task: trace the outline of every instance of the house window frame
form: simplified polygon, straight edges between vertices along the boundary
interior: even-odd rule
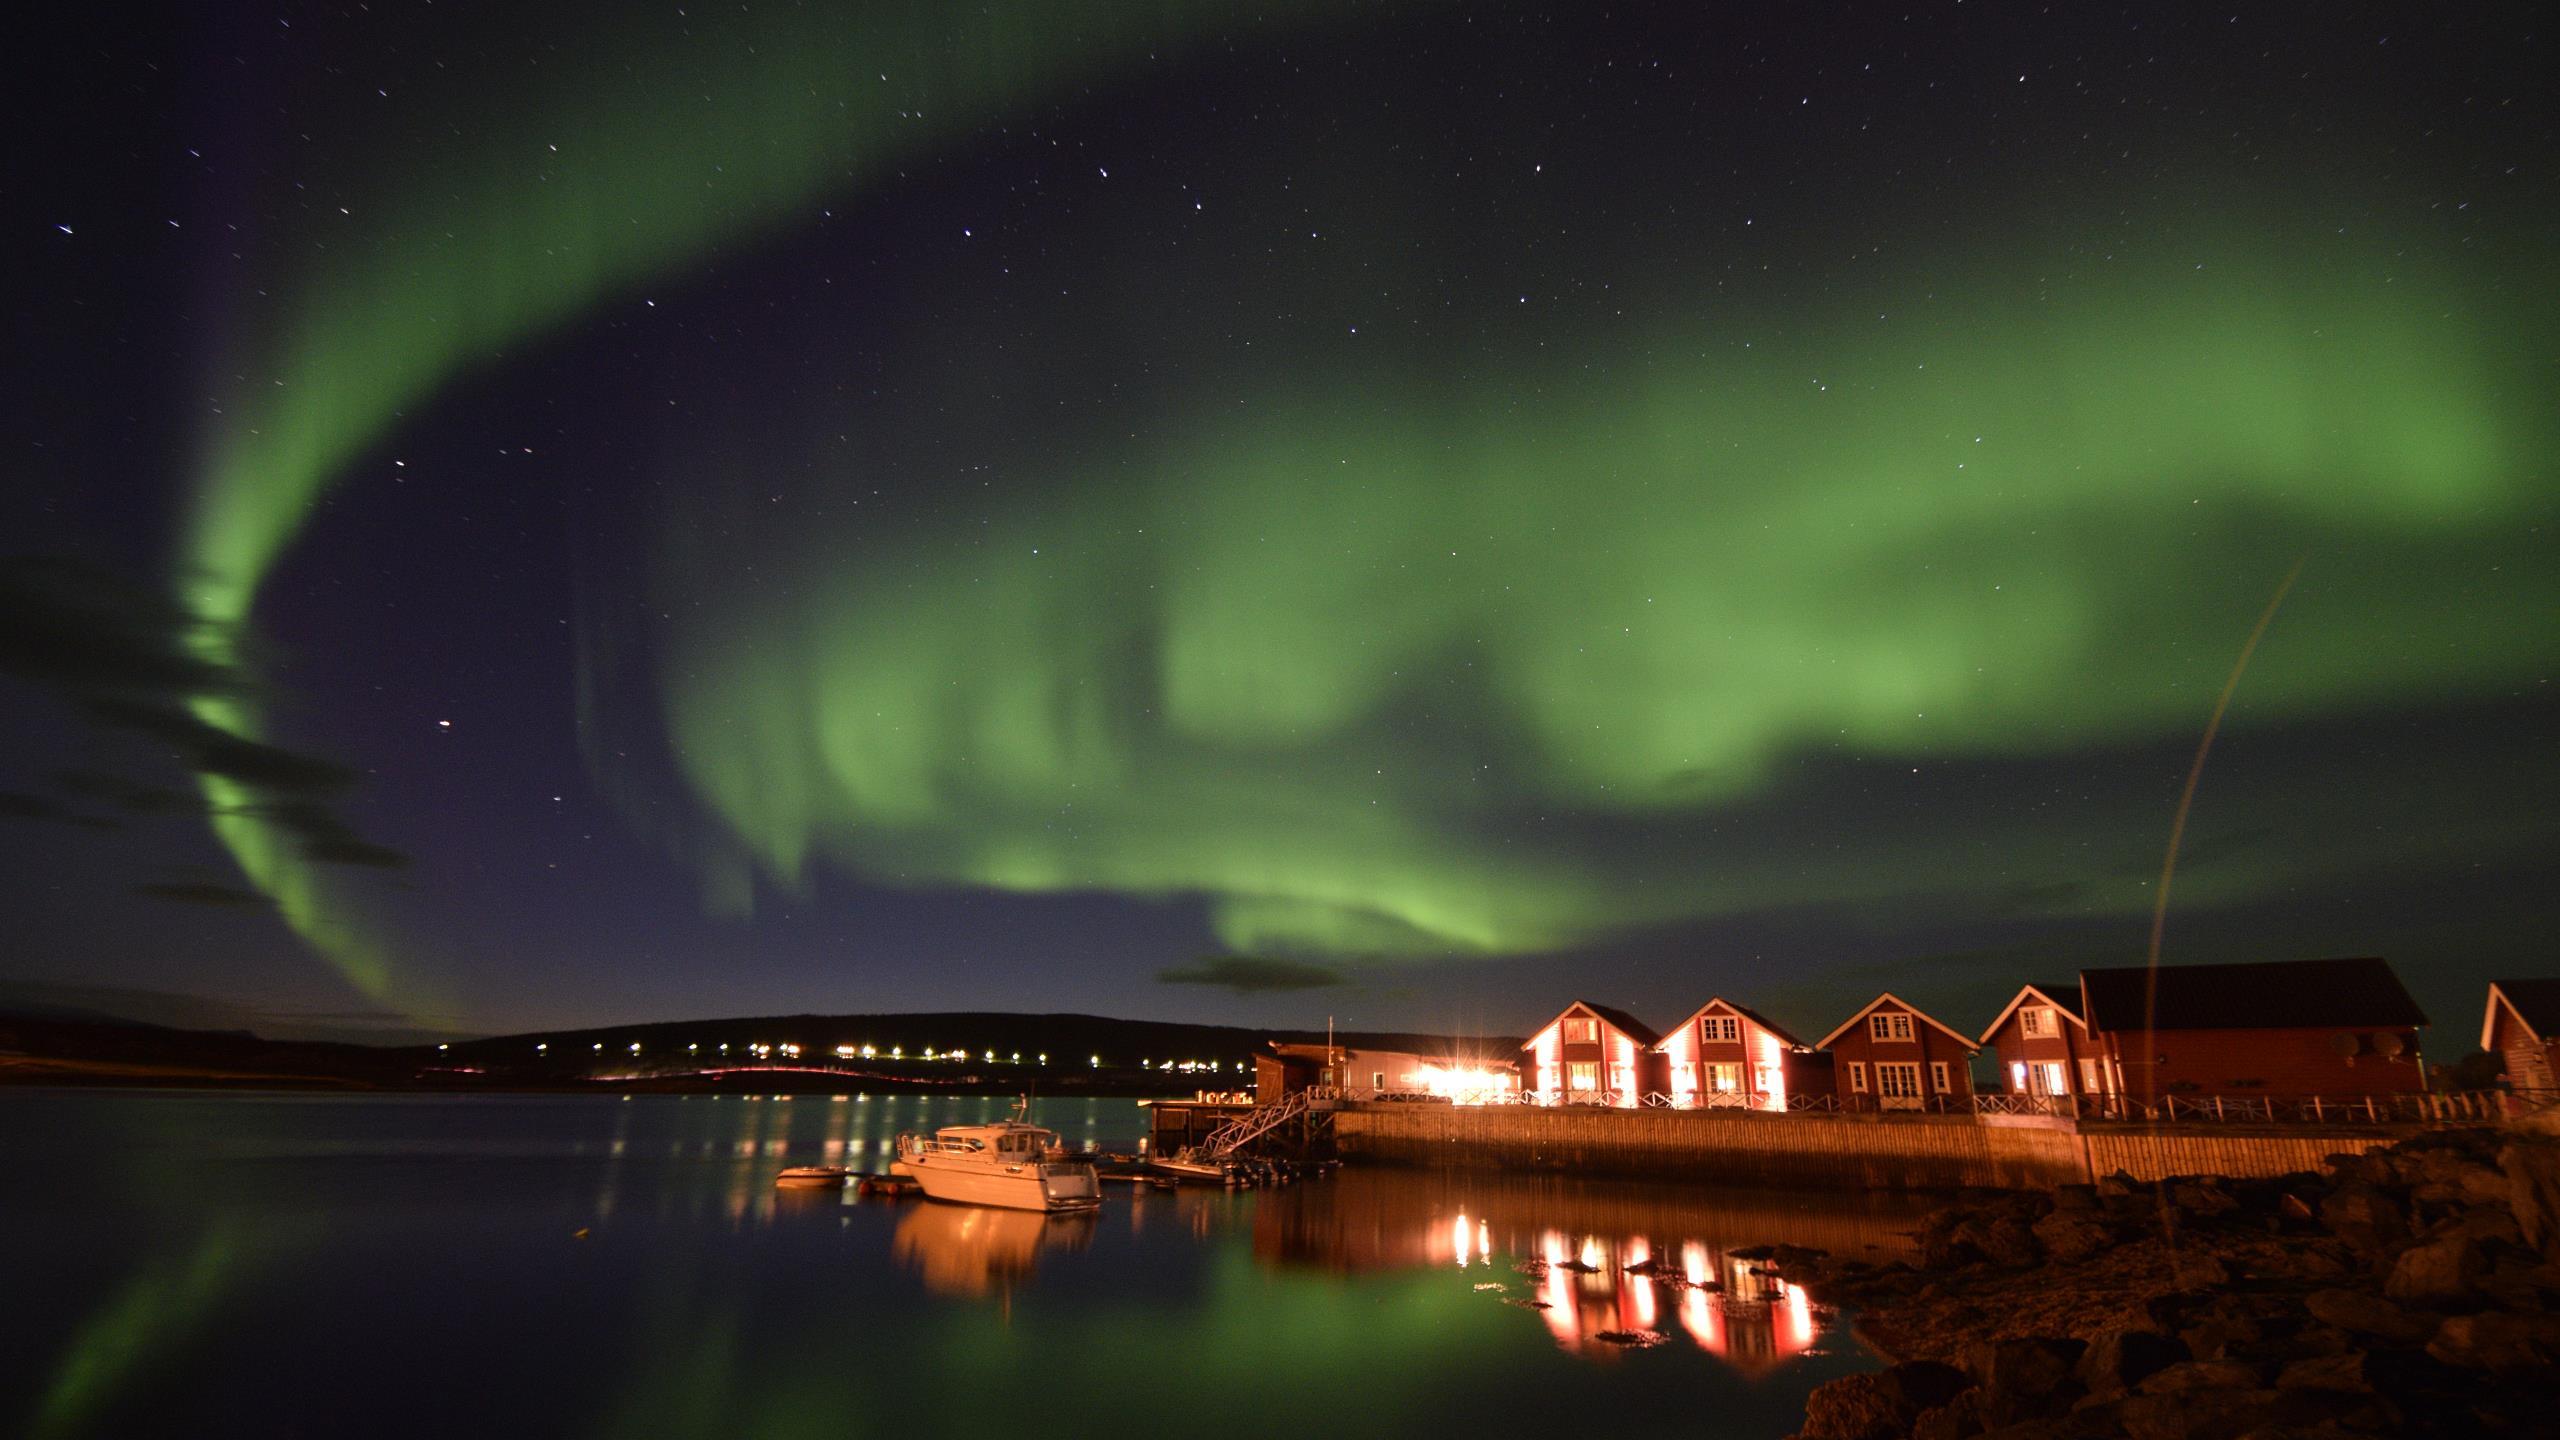
[[[2084,1094],[2095,1094],[2100,1092],[2102,1088],[2100,1061],[2092,1057],[2081,1057],[2078,1064],[2081,1089]]]
[[[1590,1017],[1568,1017],[1561,1022],[1560,1039],[1563,1044],[1598,1044],[1600,1039],[1597,1020]]]
[[[2032,1038],[2049,1038],[2053,1033],[2053,1011],[2050,1007],[2033,1006],[2021,1008],[2020,1014],[2022,1035]]]
[[[1568,1091],[1597,1092],[1599,1088],[1600,1066],[1597,1061],[1574,1061],[1565,1063],[1565,1087]]]
[[[1868,1080],[1866,1063],[1862,1061],[1849,1061],[1847,1067],[1852,1093],[1861,1094],[1868,1093]]]
[[[1700,1019],[1700,1038],[1702,1043],[1728,1044],[1739,1043],[1741,1038],[1739,1017],[1728,1015],[1708,1015]]]
[[[1876,1065],[1876,1083],[1878,1096],[1889,1099],[1921,1099],[1928,1093],[1922,1089],[1923,1073],[1919,1063],[1910,1061],[1878,1061]],[[1889,1084],[1905,1084],[1909,1087],[1907,1091],[1899,1091],[1889,1088]]]
[[[1908,1043],[1916,1039],[1916,1032],[1910,1012],[1873,1012],[1869,1017],[1869,1040],[1893,1043]]]
[[[1935,1093],[1943,1095],[1953,1093],[1953,1088],[1949,1061],[1930,1061],[1929,1066],[1929,1076]]]

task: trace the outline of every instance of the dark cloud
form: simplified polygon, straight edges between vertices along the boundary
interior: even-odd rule
[[[151,882],[134,886],[135,893],[172,902],[217,907],[267,907],[273,903],[268,897],[257,891],[207,882]]]
[[[0,819],[58,823],[93,829],[110,830],[123,828],[121,822],[108,817],[94,816],[75,811],[49,797],[21,792],[0,792]]]
[[[257,690],[246,667],[207,657],[239,652],[244,636],[222,634],[157,591],[79,562],[43,557],[0,558],[0,671],[45,687],[99,728],[137,735],[155,743],[188,773],[225,778],[251,793],[248,801],[225,812],[258,818],[292,837],[304,859],[319,863],[392,869],[409,863],[406,854],[363,838],[327,803],[355,787],[358,772],[338,762],[235,734],[198,716],[194,704],[208,697],[252,698]],[[212,809],[199,794],[96,770],[74,770],[52,777],[66,793],[140,814],[208,814]],[[43,796],[17,796],[0,805],[0,816],[114,828],[117,822],[84,816]],[[163,894],[162,898],[233,903],[208,897]]]
[[[1223,987],[1241,993],[1277,992],[1331,987],[1347,983],[1344,975],[1333,967],[1286,960],[1246,957],[1214,957],[1193,966],[1160,970],[1155,977],[1162,984]]]

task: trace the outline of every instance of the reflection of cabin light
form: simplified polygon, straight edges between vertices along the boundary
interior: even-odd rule
[[[1690,1242],[1683,1245],[1681,1255],[1684,1276],[1692,1287],[1703,1285],[1711,1274],[1706,1248],[1698,1242]]]
[[[1479,1260],[1489,1263],[1490,1253],[1489,1226],[1487,1222],[1479,1221],[1477,1228],[1477,1251]]]
[[[1458,1268],[1466,1268],[1469,1262],[1468,1229],[1467,1216],[1462,1212],[1453,1220],[1452,1235]]]
[[[1596,1237],[1586,1237],[1578,1257],[1582,1264],[1595,1270],[1601,1267],[1605,1254]]]
[[[1813,1344],[1814,1330],[1808,1297],[1801,1288],[1779,1281],[1778,1287],[1784,1299],[1791,1335],[1798,1350],[1808,1348]]]
[[[537,1044],[536,1049],[538,1053],[547,1052],[547,1042]]]

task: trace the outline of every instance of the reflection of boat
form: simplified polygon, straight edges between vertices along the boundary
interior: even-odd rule
[[[944,1127],[929,1138],[904,1133],[897,1138],[898,1159],[891,1172],[913,1176],[929,1198],[970,1204],[1039,1211],[1091,1210],[1101,1203],[1095,1168],[1087,1160],[1063,1158],[1055,1133],[1023,1122],[1018,1108],[1016,1118],[985,1125]]]
[[[820,1166],[788,1167],[777,1174],[776,1185],[783,1188],[840,1188],[847,1184],[853,1172],[844,1167]]]
[[[930,1292],[956,1296],[984,1295],[1030,1276],[1042,1247],[1079,1248],[1091,1238],[1092,1222],[1080,1215],[1059,1218],[1020,1210],[927,1204],[908,1211],[893,1234],[892,1251],[900,1262],[917,1270]]]

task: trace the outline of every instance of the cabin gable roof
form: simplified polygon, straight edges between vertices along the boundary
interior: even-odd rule
[[[1654,1048],[1661,1049],[1712,1010],[1721,1010],[1745,1020],[1774,1036],[1784,1045],[1791,1049],[1805,1048],[1797,1037],[1752,1009],[1719,997],[1713,998],[1666,1031]]]
[[[2076,983],[2067,986],[2047,983],[2030,983],[2021,989],[1982,1034],[1980,1044],[1989,1045],[1993,1037],[2020,1007],[2033,997],[2053,1006],[2071,1023],[2086,1032],[2086,1022],[2079,1013],[2081,1006],[2080,988]]]
[[[1887,991],[1867,1003],[1832,1032],[1816,1043],[1816,1049],[1826,1049],[1865,1020],[1867,1016],[1888,1002],[1956,1041],[1970,1053],[1980,1051],[1981,1045],[1930,1016],[1916,1006]]]
[[[2495,980],[2490,985],[2480,1048],[2490,1050],[2498,1009],[2505,1008],[2529,1037],[2538,1043],[2548,1043],[2553,1037],[2560,1037],[2560,979],[2544,978]]]
[[[1600,1020],[1630,1037],[1641,1048],[1649,1049],[1656,1045],[1661,1037],[1624,1010],[1576,999],[1530,1037],[1521,1047],[1525,1050],[1533,1048],[1537,1042],[1537,1037],[1578,1011]]]

